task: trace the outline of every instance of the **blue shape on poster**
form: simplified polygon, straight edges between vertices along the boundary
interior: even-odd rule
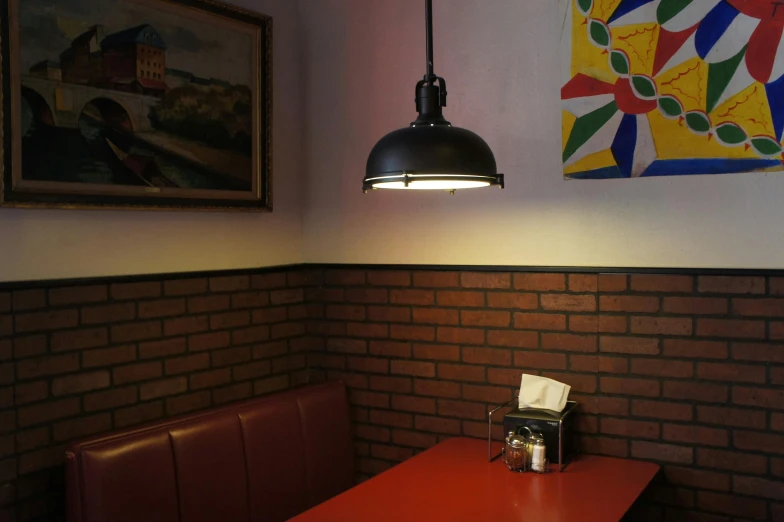
[[[700,24],[697,30],[695,38],[695,46],[699,56],[704,59],[740,13],[727,2],[721,1],[709,12]]]
[[[773,120],[774,127],[777,140],[781,141],[784,130],[784,76],[775,81],[766,85],[766,92]]]
[[[609,179],[617,179],[625,177],[617,166],[608,166],[610,167],[605,167],[588,171],[572,174],[567,174],[568,179],[588,180]]]
[[[752,171],[781,166],[781,161],[773,159],[694,159],[672,160],[658,160],[651,164],[642,175],[644,177],[659,176],[697,175],[702,174],[726,174]]]
[[[633,166],[635,150],[637,138],[637,115],[625,114],[622,120],[611,147],[612,152],[620,171],[624,177],[631,177]]]
[[[640,7],[641,7],[654,1],[652,0],[622,0],[618,6],[609,19],[607,23],[612,23],[616,20]]]

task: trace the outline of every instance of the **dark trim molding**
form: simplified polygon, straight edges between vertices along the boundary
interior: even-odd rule
[[[124,276],[101,276],[80,278],[9,282],[0,282],[0,291],[10,291],[22,289],[43,288],[58,286],[74,286],[100,283],[104,284],[186,279],[206,277],[218,277],[272,273],[302,269],[371,270],[451,271],[502,272],[524,273],[532,272],[599,274],[642,274],[687,275],[741,276],[784,277],[784,269],[732,269],[710,268],[656,268],[578,267],[514,266],[472,265],[359,264],[330,264],[318,263],[310,264],[304,263],[255,268],[188,272],[132,275]]]

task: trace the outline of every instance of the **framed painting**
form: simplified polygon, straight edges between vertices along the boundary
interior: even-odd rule
[[[562,33],[564,55],[562,76],[563,170],[566,179],[594,179],[766,172],[782,171],[784,117],[784,4],[781,0],[559,0],[563,8]]]
[[[209,0],[2,0],[2,95],[4,151],[1,200],[3,206],[77,208],[244,210],[270,211],[272,207],[271,166],[271,127],[272,21],[269,17]]]

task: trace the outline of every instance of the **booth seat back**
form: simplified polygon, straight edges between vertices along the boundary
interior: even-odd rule
[[[354,468],[349,412],[345,386],[341,383],[329,383],[300,389],[232,406],[162,422],[142,428],[110,434],[76,444],[66,453],[68,522],[247,522],[276,522],[286,520],[352,487]]]

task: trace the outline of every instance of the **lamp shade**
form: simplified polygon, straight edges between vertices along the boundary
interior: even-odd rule
[[[503,175],[498,175],[495,158],[491,149],[481,137],[468,130],[447,125],[430,125],[415,125],[392,132],[381,139],[369,155],[363,186],[364,190],[377,189],[398,189],[425,190],[432,189],[451,190],[499,185],[503,187]]]

